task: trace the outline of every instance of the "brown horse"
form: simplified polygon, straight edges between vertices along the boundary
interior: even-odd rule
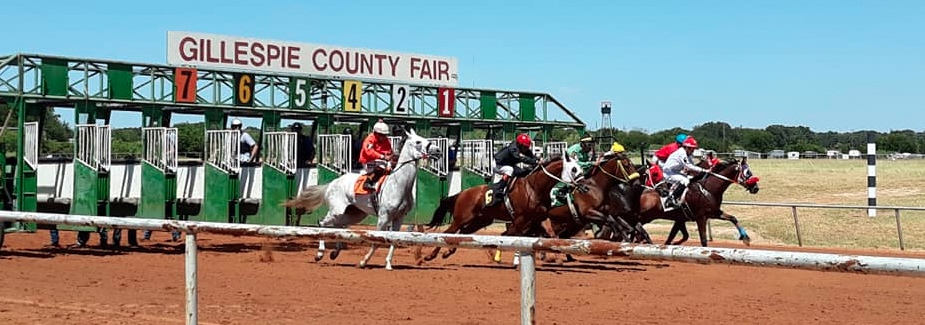
[[[535,228],[535,223],[542,221],[551,203],[550,192],[559,181],[558,176],[551,175],[561,175],[564,168],[574,169],[570,173],[580,173],[580,167],[567,158],[557,158],[539,166],[528,176],[517,179],[508,193],[513,212],[513,216],[502,202],[486,208],[485,203],[486,191],[490,189],[488,185],[481,185],[469,188],[455,195],[443,199],[434,213],[432,221],[427,225],[429,230],[442,224],[447,212],[453,215],[453,222],[443,233],[452,233],[470,234],[490,225],[496,220],[512,221],[512,225],[501,235],[524,235],[531,229]],[[424,257],[424,261],[435,259],[441,248],[436,247],[429,256]],[[443,254],[443,258],[447,258],[455,252],[456,248],[452,248]]]
[[[598,162],[585,177],[581,183],[586,191],[578,188],[572,191],[573,199],[573,206],[564,205],[551,208],[548,213],[548,217],[553,228],[552,232],[556,234],[558,238],[569,238],[585,228],[589,222],[619,230],[624,238],[628,238],[632,227],[621,218],[633,213],[632,202],[623,193],[639,183],[639,174],[635,167],[625,155],[621,153],[610,159]]]
[[[674,220],[675,224],[666,244],[670,244],[676,232],[680,230],[685,233],[684,225],[685,221],[695,221],[697,224],[702,246],[707,246],[706,227],[706,220],[709,218],[726,220],[734,224],[738,230],[743,241],[748,241],[748,236],[735,217],[724,212],[720,208],[723,198],[723,194],[733,182],[740,185],[753,195],[759,191],[758,178],[754,177],[744,158],[740,161],[734,160],[724,161],[714,166],[713,170],[701,179],[691,182],[684,199],[684,207],[665,212],[661,204],[661,199],[658,193],[652,189],[648,189],[642,192],[639,198],[639,221],[644,224],[657,219],[665,219]],[[679,245],[688,238],[686,235],[683,240],[674,244]]]

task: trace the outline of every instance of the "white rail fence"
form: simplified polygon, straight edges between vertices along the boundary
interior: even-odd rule
[[[801,230],[801,225],[798,213],[796,208],[825,208],[832,209],[877,210],[894,210],[895,221],[900,250],[904,250],[905,248],[900,211],[904,210],[909,211],[925,211],[925,207],[882,206],[837,205],[810,204],[806,203],[782,203],[752,202],[724,201],[724,205],[754,206],[769,207],[776,207],[791,208],[795,231],[799,247],[803,247],[803,238]]]
[[[875,273],[914,276],[925,276],[925,259],[866,256],[703,247],[629,244],[597,240],[578,240],[429,233],[350,230],[344,229],[239,224],[88,216],[28,212],[0,211],[0,222],[4,221],[144,230],[181,231],[187,233],[185,264],[187,302],[186,307],[186,324],[198,324],[197,255],[196,234],[209,233],[240,236],[293,237],[357,244],[374,244],[406,246],[453,247],[517,251],[521,258],[521,312],[523,324],[535,324],[535,275],[534,254],[538,252],[555,252],[581,255],[620,256],[642,259],[666,260],[690,262],[739,264],[846,272]]]

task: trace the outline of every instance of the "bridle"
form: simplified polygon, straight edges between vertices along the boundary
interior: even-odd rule
[[[613,159],[618,159],[617,168],[613,174],[607,171],[601,164],[603,160],[603,156],[600,156],[594,167],[598,169],[606,175],[611,178],[625,183],[629,183],[634,180],[640,177],[640,174],[637,172],[630,174],[625,169],[623,162],[626,158],[614,157]],[[623,177],[613,175],[619,172]]]
[[[737,174],[735,177],[735,181],[725,176],[719,174],[712,171],[707,171],[708,176],[713,176],[728,182],[737,184],[744,187],[747,187],[747,183],[748,179],[746,179],[745,174],[745,168],[743,168],[741,162],[737,162],[736,165],[737,170]]]

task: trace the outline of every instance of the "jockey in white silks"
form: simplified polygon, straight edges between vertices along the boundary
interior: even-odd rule
[[[667,203],[678,208],[681,203],[681,198],[690,181],[686,173],[695,172],[702,173],[707,171],[691,162],[693,161],[691,155],[698,146],[697,141],[692,137],[687,137],[681,145],[682,149],[677,150],[666,159],[663,170],[667,181],[672,185],[672,190]]]

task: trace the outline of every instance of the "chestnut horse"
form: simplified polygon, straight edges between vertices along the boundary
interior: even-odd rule
[[[435,211],[431,222],[427,225],[428,229],[433,229],[442,223],[447,213],[452,214],[453,218],[452,223],[443,233],[453,233],[470,234],[490,225],[496,220],[512,221],[512,225],[501,235],[524,235],[530,230],[536,227],[536,223],[544,219],[551,203],[549,194],[552,189],[560,180],[556,175],[561,175],[563,170],[573,173],[571,179],[577,179],[581,169],[576,162],[572,161],[566,156],[556,158],[537,167],[530,175],[516,180],[508,194],[513,211],[513,215],[508,211],[503,201],[489,207],[485,207],[485,197],[490,185],[480,185],[466,189],[455,195],[442,199],[439,206]],[[424,257],[424,261],[435,259],[441,247],[435,247],[431,254]],[[443,258],[447,258],[455,252],[457,248],[451,248],[443,254]]]
[[[701,179],[691,182],[684,199],[685,207],[679,208],[666,212],[662,208],[660,195],[653,189],[647,189],[639,195],[639,220],[643,225],[657,219],[665,219],[674,220],[675,224],[666,244],[670,244],[677,231],[682,231],[684,238],[680,241],[673,244],[677,245],[683,243],[688,237],[683,223],[689,221],[696,221],[702,246],[707,246],[706,227],[706,222],[709,218],[726,220],[732,223],[738,229],[741,239],[747,243],[750,239],[735,217],[722,211],[720,207],[722,203],[724,193],[732,183],[740,184],[750,193],[754,194],[759,191],[758,178],[754,177],[748,166],[745,157],[740,161],[734,159],[721,162]]]

